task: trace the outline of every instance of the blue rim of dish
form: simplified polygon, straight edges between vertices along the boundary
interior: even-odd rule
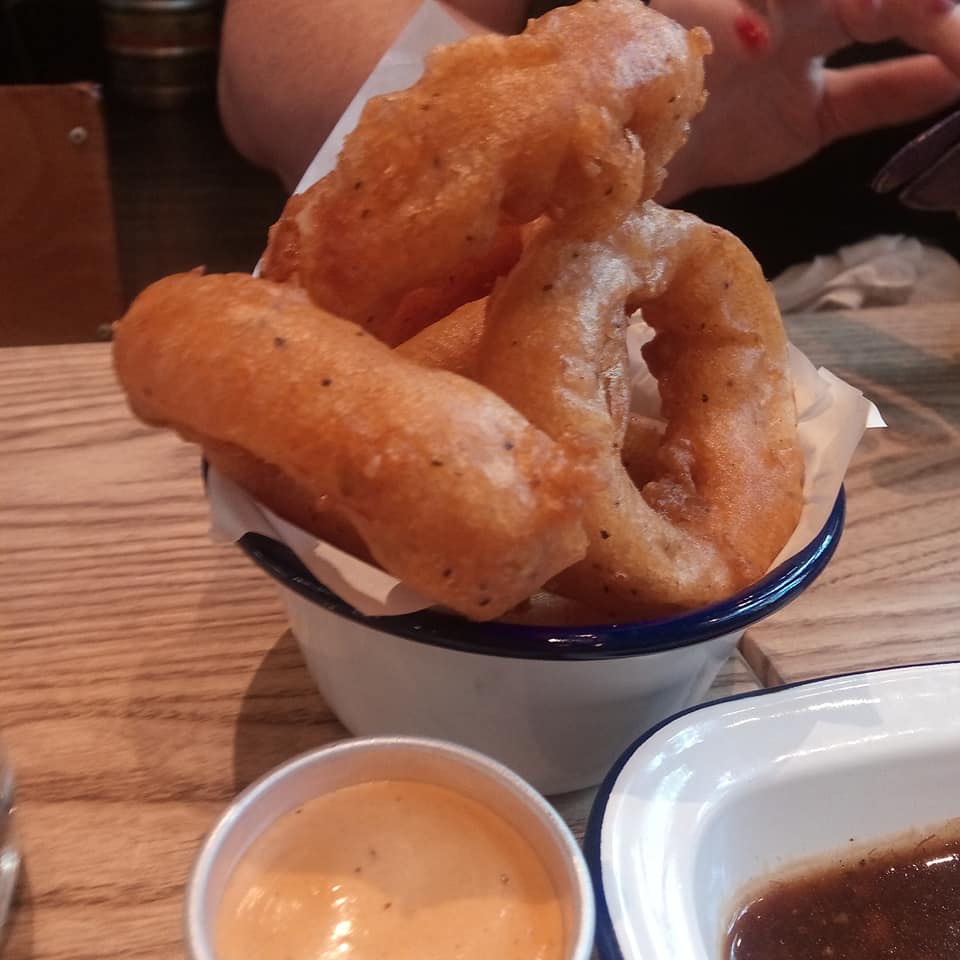
[[[611,767],[598,789],[591,806],[583,842],[583,851],[591,878],[595,902],[595,952],[598,960],[625,960],[615,933],[605,894],[602,875],[601,844],[603,822],[610,796],[623,769],[642,746],[664,728],[693,714],[729,703],[766,696],[797,688],[810,686],[843,679],[910,670],[918,668],[960,664],[960,659],[922,663],[902,664],[866,670],[845,672],[748,691],[697,704],[679,711],[652,726],[626,748]]]
[[[808,545],[747,589],[717,604],[672,617],[644,621],[570,627],[554,627],[472,621],[433,609],[405,615],[377,617],[363,615],[319,582],[289,547],[266,535],[248,531],[236,542],[252,561],[283,586],[332,613],[386,633],[430,645],[473,654],[540,660],[591,660],[630,657],[684,647],[740,630],[780,609],[814,581],[834,553],[844,525],[845,498],[842,486],[824,527]]]

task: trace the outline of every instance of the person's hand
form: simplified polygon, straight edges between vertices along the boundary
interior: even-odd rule
[[[960,96],[960,8],[951,0],[653,0],[651,6],[687,26],[702,25],[710,32],[715,49],[707,63],[708,102],[703,115],[695,121],[690,142],[675,159],[660,199],[667,202],[701,187],[752,182],[794,167],[834,140],[881,127],[912,121],[945,107]],[[824,67],[824,57],[855,42],[873,43],[898,38],[921,54],[836,70]]]

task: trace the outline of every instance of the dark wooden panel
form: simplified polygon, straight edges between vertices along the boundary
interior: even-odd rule
[[[168,274],[204,265],[212,272],[231,271],[250,272],[266,244],[268,228],[279,216],[287,195],[274,175],[255,168],[234,151],[224,135],[214,103],[203,98],[168,109],[147,109],[107,96],[107,127],[124,296],[128,301],[150,283]]]
[[[99,327],[118,317],[121,306],[121,294],[101,106],[96,86],[84,84],[0,87],[0,329],[0,345],[15,345],[94,340]]]

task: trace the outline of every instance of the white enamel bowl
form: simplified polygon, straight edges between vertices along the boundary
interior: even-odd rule
[[[676,617],[652,621],[555,628],[472,622],[431,610],[403,616],[365,617],[319,583],[286,545],[260,534],[247,533],[238,542],[256,564],[277,580],[292,629],[323,698],[352,733],[362,736],[401,734],[451,740],[487,754],[510,767],[546,795],[597,785],[624,748],[646,729],[702,698],[745,630],[796,597],[817,577],[834,551],[843,526],[844,503],[842,490],[824,527],[807,547],[748,589],[719,604]]]
[[[869,845],[959,817],[960,809],[960,663],[898,668],[845,676],[744,695],[695,708],[656,727],[628,749],[604,781],[592,811],[584,846],[597,897],[597,946],[600,960],[721,960],[728,925],[744,891],[769,874],[802,861]]]

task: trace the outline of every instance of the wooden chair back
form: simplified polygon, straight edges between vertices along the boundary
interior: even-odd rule
[[[0,346],[91,341],[104,337],[123,306],[102,107],[97,86],[88,84],[30,86],[0,86]]]

